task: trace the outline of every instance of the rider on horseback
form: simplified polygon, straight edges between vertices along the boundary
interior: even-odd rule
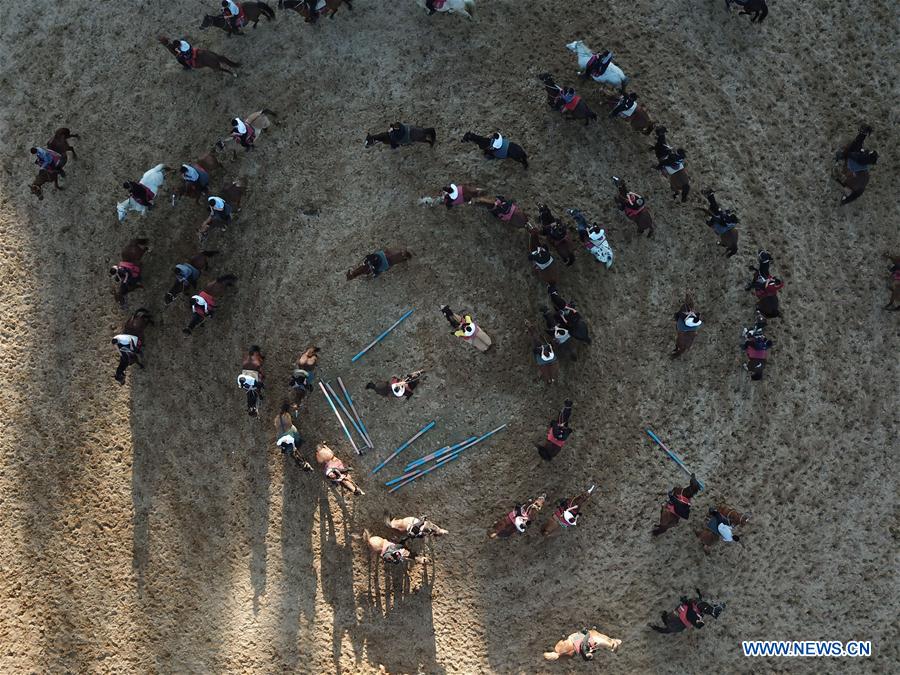
[[[685,150],[681,148],[675,150],[668,148],[665,155],[661,157],[659,162],[655,168],[670,175],[676,173],[684,168],[684,163],[686,156]]]
[[[729,519],[721,514],[716,509],[710,508],[708,514],[710,517],[707,523],[708,529],[717,534],[723,542],[731,542],[740,541],[740,536],[732,533],[732,529],[733,525]]]
[[[149,209],[154,208],[153,201],[156,195],[153,191],[139,182],[129,181],[125,181],[122,186],[127,190],[130,197],[139,204]]]
[[[182,65],[184,69],[189,70],[194,67],[194,49],[190,43],[183,39],[174,39],[171,44],[172,48],[175,50],[176,60]]]
[[[36,155],[35,163],[42,170],[46,171],[51,174],[57,173],[61,176],[65,177],[65,172],[61,166],[63,162],[63,156],[52,150],[41,147],[32,147],[30,150],[31,154]]]
[[[412,397],[415,389],[418,385],[422,377],[424,371],[417,371],[402,378],[393,377],[387,382],[376,384],[372,382],[367,383],[365,388],[374,390],[378,394],[384,396],[391,396],[408,399]]]
[[[254,141],[256,137],[255,129],[249,124],[239,118],[235,118],[231,120],[232,129],[231,136],[243,146],[247,150],[254,148]]]
[[[564,406],[557,419],[550,421],[545,442],[537,444],[537,449],[541,458],[547,461],[551,461],[561,450],[569,437],[573,431],[569,426],[573,403],[571,400],[565,400]]]
[[[307,7],[307,11],[308,17],[305,21],[309,23],[313,23],[317,21],[318,17],[318,13],[316,9],[318,4],[318,0],[305,0]]]
[[[721,235],[732,229],[740,222],[736,213],[729,209],[722,209],[718,203],[714,192],[710,189],[701,192],[708,199],[709,205],[710,217],[707,222],[708,226],[712,227],[716,234]]]
[[[752,265],[747,268],[755,273],[753,279],[745,287],[745,291],[761,291],[765,286],[766,282],[770,277],[769,270],[769,266],[774,260],[766,250],[759,250],[758,257],[759,268],[753,267]]]
[[[223,16],[233,32],[240,32],[240,28],[244,25],[244,19],[245,17],[243,9],[240,4],[231,0],[222,0],[221,3]]]
[[[209,174],[202,168],[195,164],[183,164],[180,168],[183,180],[187,183],[193,183],[202,194],[208,192],[209,178]]]
[[[590,77],[600,77],[604,74],[614,58],[614,54],[607,49],[602,52],[593,54],[589,59],[581,76],[586,79]]]
[[[629,94],[623,92],[623,94],[616,103],[609,115],[609,118],[614,118],[618,116],[625,118],[630,117],[634,112],[637,107],[637,96],[634,92]]]
[[[223,198],[216,196],[212,196],[207,199],[209,210],[209,217],[204,225],[218,222],[224,226],[230,224],[232,219],[232,208]]]

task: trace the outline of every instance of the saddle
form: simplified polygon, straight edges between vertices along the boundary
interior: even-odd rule
[[[677,494],[673,491],[670,491],[668,497],[668,501],[666,505],[667,510],[680,518],[685,520],[689,519],[691,501],[689,498],[685,497],[681,494]]]

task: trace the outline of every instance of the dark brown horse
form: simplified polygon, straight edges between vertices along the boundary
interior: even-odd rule
[[[215,313],[219,297],[223,294],[226,289],[234,285],[238,278],[235,274],[224,274],[206,286],[199,294],[192,296],[191,301],[191,308],[192,314],[189,324],[183,330],[184,335],[191,335],[193,329],[202,324],[209,317]]]
[[[540,227],[531,226],[528,230],[532,233],[540,233],[558,253],[563,263],[567,266],[571,266],[575,262],[574,251],[571,245],[570,229],[568,225],[555,217],[546,204],[538,203]]]
[[[886,254],[886,257],[890,259],[892,263],[888,284],[891,294],[889,302],[883,309],[894,311],[900,309],[900,256]]]
[[[183,164],[181,170],[182,180],[175,188],[172,195],[172,201],[173,207],[177,198],[183,197],[192,198],[199,202],[202,197],[209,194],[209,179],[213,171],[221,169],[222,165],[215,156],[215,150],[212,150],[188,165],[196,171],[199,177],[197,181],[187,180]]]
[[[486,207],[491,215],[515,228],[527,228],[529,221],[528,216],[515,201],[507,199],[501,195],[495,197],[481,196],[472,200],[472,203]]]
[[[62,166],[67,162],[67,153],[71,151],[73,159],[77,159],[77,155],[75,149],[68,143],[68,139],[73,138],[79,138],[78,134],[72,134],[68,128],[58,128],[55,132],[52,138],[48,140],[47,147],[55,152],[59,153],[62,157]]]
[[[623,90],[621,95],[602,94],[605,103],[611,110],[609,117],[614,118],[616,117],[627,120],[633,129],[647,135],[653,132],[655,125],[645,107],[637,102],[637,95],[633,93],[629,94]]]
[[[668,494],[668,499],[662,506],[658,523],[651,532],[652,536],[657,536],[678,525],[681,519],[688,520],[690,513],[691,501],[702,489],[694,474],[691,474],[691,479],[689,485],[683,488],[675,486]]]
[[[353,10],[352,3],[348,0],[319,0],[316,4],[315,17],[327,15],[331,19],[342,4],[346,4],[349,10]],[[310,14],[309,8],[306,0],[279,0],[278,5],[278,9],[288,10],[292,10],[304,17],[306,23],[312,22],[313,18]]]
[[[132,290],[143,287],[140,262],[145,253],[150,252],[149,240],[145,238],[134,238],[122,249],[120,262],[109,269],[109,273],[116,286],[114,293],[115,299],[123,309],[127,306],[126,296]]]
[[[766,0],[725,0],[726,9],[729,9],[732,4],[742,8],[738,15],[749,15],[751,18],[751,23],[761,23],[768,16],[768,8]]]
[[[166,294],[164,300],[165,305],[171,304],[175,298],[191,289],[195,289],[202,273],[209,269],[209,258],[217,255],[219,251],[203,250],[193,256],[185,263],[180,263],[175,266],[174,271],[176,279],[173,285]]]
[[[659,170],[662,175],[668,178],[674,199],[681,195],[681,201],[686,203],[690,188],[690,177],[685,167],[686,152],[682,148],[674,149],[668,144],[666,137],[667,129],[663,126],[659,126],[654,129],[657,137],[656,143],[650,148],[654,152],[659,163],[651,168]]]
[[[47,148],[60,155],[59,165],[56,171],[41,169],[38,173],[30,187],[31,193],[37,196],[39,200],[43,200],[42,186],[47,183],[53,183],[57,190],[63,190],[58,181],[60,175],[64,175],[63,169],[68,159],[67,153],[71,151],[73,159],[77,159],[76,151],[67,141],[71,138],[79,138],[78,134],[72,134],[68,128],[59,128],[47,142]]]
[[[436,132],[434,128],[421,128],[396,122],[392,124],[387,132],[375,134],[367,134],[365,141],[365,147],[367,148],[377,143],[387,144],[393,149],[403,146],[415,143],[428,143],[432,148],[436,140]]]
[[[592,111],[581,97],[576,94],[573,88],[565,88],[556,84],[552,76],[546,72],[538,77],[544,83],[548,106],[561,113],[565,117],[577,120],[584,119],[586,127],[591,120],[597,120],[597,114]]]
[[[261,17],[265,16],[267,20],[271,20],[275,18],[275,12],[266,4],[262,2],[247,1],[239,4],[242,10],[244,25],[247,23],[252,23],[252,27],[255,29]],[[240,29],[242,26],[235,28],[231,20],[226,20],[222,15],[205,15],[199,29],[204,30],[211,26],[219,28],[227,32],[229,37],[233,34],[244,36]]]
[[[53,172],[41,169],[30,186],[30,191],[40,200],[44,199],[42,188],[43,185],[49,183],[53,183],[57,190],[64,190],[65,188],[59,185],[58,181],[59,177],[59,173],[54,171]]]
[[[292,413],[296,414],[300,405],[304,399],[312,390],[312,384],[314,376],[314,371],[318,363],[320,347],[315,346],[310,346],[303,352],[296,357],[289,385],[294,394],[294,402],[290,404],[289,403]]]
[[[833,175],[839,184],[852,191],[842,197],[840,204],[844,205],[854,201],[862,195],[869,181],[871,168],[877,163],[878,153],[864,149],[863,144],[873,130],[867,125],[863,125],[854,139],[838,151],[835,156],[835,167]]]
[[[378,276],[397,264],[410,260],[413,256],[411,252],[405,249],[382,249],[364,257],[362,264],[355,268],[349,269],[346,273],[347,280],[351,280],[364,275],[373,278]]]
[[[112,341],[119,351],[119,363],[114,378],[121,384],[125,384],[125,371],[131,364],[136,363],[143,369],[144,365],[142,360],[143,350],[143,338],[146,327],[153,324],[152,317],[148,309],[139,307],[125,323],[121,333],[115,336]]]
[[[676,339],[674,351],[670,355],[671,359],[677,358],[691,348],[697,333],[702,323],[701,317],[695,306],[695,301],[692,294],[686,292],[684,300],[674,316],[676,327]]]
[[[526,321],[526,329],[529,335],[531,347],[531,354],[539,371],[541,378],[548,384],[554,383],[558,377],[559,373],[559,368],[558,357],[553,346],[546,337],[537,332],[533,325]]]
[[[542,494],[535,499],[527,501],[523,504],[514,506],[513,510],[503,515],[487,532],[490,539],[503,538],[508,538],[517,532],[524,533],[526,529],[534,520],[546,501],[546,494]]]
[[[543,536],[553,536],[565,529],[573,527],[577,524],[577,520],[580,515],[581,508],[590,498],[595,486],[593,485],[575,497],[561,500],[554,512],[541,528],[541,532]]]
[[[228,66],[232,68],[240,67],[241,63],[232,61],[226,57],[218,54],[212,51],[193,47],[190,59],[187,63],[186,68],[191,69],[210,68],[237,77],[237,73],[224,66]],[[172,54],[177,58],[178,52],[174,43],[177,42],[163,36],[159,36],[157,41],[161,44]],[[179,61],[184,66],[185,62]]]
[[[521,146],[510,141],[498,133],[496,133],[489,137],[483,137],[472,132],[468,132],[462,137],[462,142],[471,142],[475,144],[482,150],[485,157],[489,159],[510,159],[519,163],[526,169],[528,168],[528,158],[527,154]]]
[[[264,375],[262,369],[264,358],[258,346],[252,344],[242,362],[241,373],[238,377],[238,386],[246,392],[248,413],[250,417],[258,417],[260,403],[264,386]]]
[[[638,236],[647,230],[647,238],[653,237],[655,232],[655,223],[643,196],[629,190],[624,181],[614,175],[612,179],[617,188],[617,192],[613,199],[616,205],[636,226]]]
[[[733,211],[721,208],[718,203],[714,191],[710,189],[702,189],[701,194],[706,197],[709,203],[708,208],[699,209],[708,217],[707,224],[717,235],[719,239],[718,244],[726,249],[726,257],[731,257],[737,253],[739,236],[737,226],[739,219]]]
[[[207,219],[203,222],[198,230],[198,239],[201,245],[206,241],[210,229],[213,224],[218,225],[224,233],[226,226],[232,222],[232,218],[238,214],[240,210],[242,197],[246,188],[237,181],[232,182],[224,185],[217,196],[225,201],[225,210],[220,212],[210,207],[210,214]]]
[[[714,510],[710,510],[710,518],[708,519],[704,528],[696,531],[696,534],[700,541],[703,547],[704,553],[709,554],[711,547],[717,543],[723,538],[719,531],[714,529],[714,525],[721,523],[725,523],[729,529],[744,525],[751,519],[752,513],[742,513],[727,504],[723,503]],[[737,535],[731,535],[736,542],[739,539]]]
[[[648,624],[654,631],[665,634],[682,632],[689,627],[702,628],[705,624],[702,617],[707,615],[717,619],[725,608],[725,602],[712,604],[702,600],[702,595],[699,589],[695,589],[698,597],[694,600],[684,596],[680,599],[680,605],[672,612],[661,612],[663,626]]]

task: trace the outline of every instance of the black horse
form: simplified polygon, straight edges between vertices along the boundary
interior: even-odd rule
[[[766,0],[725,0],[725,6],[728,11],[732,4],[736,5],[741,8],[739,15],[751,15],[751,23],[760,23],[768,16],[768,8]]]
[[[251,23],[253,28],[256,28],[261,17],[264,16],[269,20],[275,19],[275,13],[273,9],[263,2],[245,2],[241,4],[245,19],[245,23]],[[244,35],[240,30],[233,27],[232,22],[227,20],[222,15],[205,15],[199,29],[204,30],[211,26],[219,28],[226,31],[229,37],[233,34]]]
[[[584,119],[586,127],[591,120],[597,120],[597,115],[589,108],[582,98],[575,93],[574,89],[563,87],[557,84],[549,73],[544,73],[538,77],[544,84],[548,106],[566,116],[567,114],[573,119]]]
[[[410,145],[417,142],[427,142],[432,148],[436,140],[436,132],[434,128],[421,128],[396,122],[392,124],[387,132],[376,134],[367,134],[365,142],[365,148],[370,147],[376,143],[388,144],[393,150],[402,145]]]
[[[471,132],[467,132],[462,139],[462,142],[473,142],[481,149],[486,157],[490,159],[511,159],[522,164],[524,168],[528,169],[528,159],[527,154],[521,146],[506,139],[500,136],[500,134],[495,134],[491,137],[483,137]],[[495,140],[501,140],[501,148],[496,148],[493,147]]]
[[[711,616],[717,619],[725,608],[725,603],[709,603],[702,600],[702,595],[699,589],[695,589],[697,594],[696,600],[692,600],[685,596],[680,597],[680,606],[673,612],[662,612],[661,616],[664,626],[647,625],[655,631],[664,634],[683,632],[690,625],[698,629],[704,626],[703,616]]]

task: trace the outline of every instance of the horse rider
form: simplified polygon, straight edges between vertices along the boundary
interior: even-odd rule
[[[559,324],[570,331],[573,337],[587,343],[591,342],[580,313],[576,308],[574,301],[568,302],[562,298],[555,284],[548,284],[548,291],[550,299],[556,311],[556,315]]]
[[[239,118],[235,118],[231,120],[232,129],[231,134],[232,138],[238,142],[247,150],[254,148],[254,143],[256,136],[255,130],[250,124]]]
[[[601,77],[606,71],[609,66],[613,62],[614,54],[608,50],[602,51],[604,52],[592,54],[587,63],[583,72],[580,76],[585,79],[596,77]]]
[[[698,600],[689,599],[686,595],[680,598],[680,605],[676,608],[675,613],[687,629],[691,627],[701,629],[705,624],[702,615]],[[665,625],[665,613],[663,613],[664,621]]]
[[[487,154],[496,158],[505,158],[507,155],[509,144],[509,140],[505,138],[498,132],[493,132],[490,138],[491,143],[490,148]]]
[[[414,517],[412,522],[406,529],[406,534],[400,541],[401,544],[410,539],[421,539],[426,537],[431,533],[426,529],[429,524],[425,515],[421,517]]]
[[[573,431],[569,425],[573,403],[571,400],[565,400],[564,406],[557,419],[550,421],[545,441],[536,445],[541,458],[547,461],[551,461],[562,449]]]
[[[181,164],[180,171],[183,180],[187,183],[193,183],[202,195],[208,192],[209,178],[209,174],[201,167],[195,164]]]
[[[409,558],[409,551],[399,544],[386,540],[382,546],[380,554],[381,559],[386,563],[393,564],[400,564]]]
[[[575,220],[579,238],[583,245],[596,260],[604,264],[609,268],[612,264],[612,250],[609,244],[604,230],[599,224],[595,223],[588,224],[584,215],[578,209],[568,209],[567,213]]]
[[[756,327],[743,329],[743,337],[744,341],[741,346],[742,350],[745,351],[750,361],[743,364],[743,368],[751,373],[751,380],[762,380],[764,364],[767,358],[767,353],[774,343],[764,335],[763,328],[765,324],[763,320],[762,324],[757,323]],[[749,362],[754,362],[751,367]]]
[[[454,330],[454,335],[462,339],[475,347],[482,352],[487,352],[492,346],[492,340],[479,326],[471,315],[467,314],[459,315],[454,313],[447,305],[443,305],[440,309],[450,325]]]
[[[679,332],[697,332],[703,323],[699,313],[693,309],[680,310],[673,316],[676,323],[676,330]]]
[[[378,276],[389,269],[390,265],[387,259],[385,252],[382,250],[365,256],[363,261],[369,273],[373,278]]]
[[[551,517],[561,528],[569,528],[577,525],[577,521],[580,515],[580,506],[574,503],[574,498],[565,498],[559,501],[557,508],[554,512]]]
[[[289,429],[285,430],[276,440],[276,444],[284,455],[292,457],[299,465],[302,470],[308,472],[314,471],[312,465],[308,462],[302,459],[299,453],[299,446],[304,442],[295,426],[291,425]]]
[[[226,21],[234,32],[238,32],[243,24],[244,13],[242,6],[233,0],[221,0],[222,14]]]
[[[428,11],[428,15],[432,15],[437,11],[441,9],[444,5],[446,0],[426,0],[425,7]]]
[[[668,492],[667,501],[665,505],[666,510],[680,518],[685,520],[689,519],[691,504],[691,498],[684,495],[682,490],[676,493],[674,488]],[[699,491],[701,487],[693,472],[690,478],[690,486]]]
[[[770,278],[769,267],[773,260],[772,256],[765,250],[758,251],[758,261],[759,267],[749,266],[749,269],[755,273],[754,278],[745,286],[745,290],[761,290],[765,287],[766,281]]]
[[[740,222],[736,213],[728,209],[722,209],[718,203],[715,194],[713,190],[709,189],[702,191],[709,203],[710,217],[706,224],[711,227],[717,235],[722,235],[735,227]]]
[[[388,134],[391,148],[396,149],[402,144],[409,142],[409,127],[399,122],[394,122],[389,127]]]
[[[204,227],[215,222],[220,223],[223,228],[227,225],[231,223],[233,210],[231,206],[223,199],[217,196],[210,196],[207,201],[209,208],[209,216],[207,220],[204,224]]]
[[[36,156],[35,164],[42,170],[52,174],[57,173],[61,176],[65,177],[65,172],[61,165],[64,160],[62,155],[52,150],[40,146],[30,148],[30,153]]]
[[[512,511],[508,514],[508,518],[518,532],[524,534],[528,526],[532,524],[532,519],[525,504],[517,504]]]
[[[194,49],[190,43],[183,39],[173,39],[171,45],[175,51],[176,59],[186,70],[192,69],[194,65]]]
[[[497,195],[495,198],[494,205],[489,208],[489,212],[501,221],[509,222],[516,211],[518,207],[514,200],[508,199],[501,195]]]
[[[237,382],[240,388],[247,392],[254,391],[261,392],[264,386],[263,375],[259,370],[247,369],[242,369],[241,373],[238,377]],[[249,351],[249,358],[257,354],[262,358],[259,348],[253,345]]]
[[[124,333],[115,335],[112,339],[112,344],[116,345],[119,352],[126,355],[136,357],[138,364],[141,365],[139,357],[142,353],[142,349],[143,345],[142,341],[139,337],[129,334]]]
[[[131,181],[125,181],[122,186],[128,191],[129,197],[139,204],[149,209],[154,209],[153,201],[156,195],[153,191],[139,182]]]
[[[682,147],[675,150],[668,148],[665,156],[661,158],[655,168],[660,171],[664,171],[668,174],[672,174],[676,173],[684,168],[686,153]]]
[[[312,384],[314,377],[313,373],[309,370],[301,368],[295,368],[292,373],[289,381],[289,385],[292,390],[301,390],[308,393],[308,392],[312,391]]]
[[[617,117],[628,118],[633,114],[637,107],[637,95],[634,93],[623,93],[610,113],[608,117],[611,119]]]
[[[550,337],[553,344],[560,348],[561,352],[569,346],[568,343],[572,336],[569,330],[561,324],[557,316],[549,310],[546,306],[542,306],[540,309],[544,318],[546,327],[546,332]],[[571,353],[572,360],[577,360],[577,354]]]
[[[461,186],[451,183],[451,184],[442,188],[443,200],[445,206],[448,210],[454,206],[462,205],[466,203],[466,199]]]
[[[835,161],[846,160],[846,170],[854,174],[868,173],[878,160],[878,151],[870,151],[863,148],[863,143],[872,132],[872,128],[867,125],[863,125],[852,142],[842,150],[837,152],[835,156]],[[860,192],[842,196],[840,204],[844,205],[857,199],[862,193]]]
[[[109,273],[113,278],[117,284],[121,284],[129,288],[135,286],[140,286],[141,282],[141,268],[138,264],[127,261],[120,261],[118,264],[114,265],[109,269]]]
[[[393,396],[399,399],[408,399],[412,397],[415,389],[418,385],[424,371],[417,371],[401,378],[391,377],[389,381],[377,384],[370,382],[367,383],[365,388],[374,390],[377,394],[388,397]]]
[[[722,542],[740,542],[740,536],[732,533],[732,524],[729,519],[724,516],[714,508],[710,508],[708,513],[709,517],[707,524],[707,528],[718,535]]]

